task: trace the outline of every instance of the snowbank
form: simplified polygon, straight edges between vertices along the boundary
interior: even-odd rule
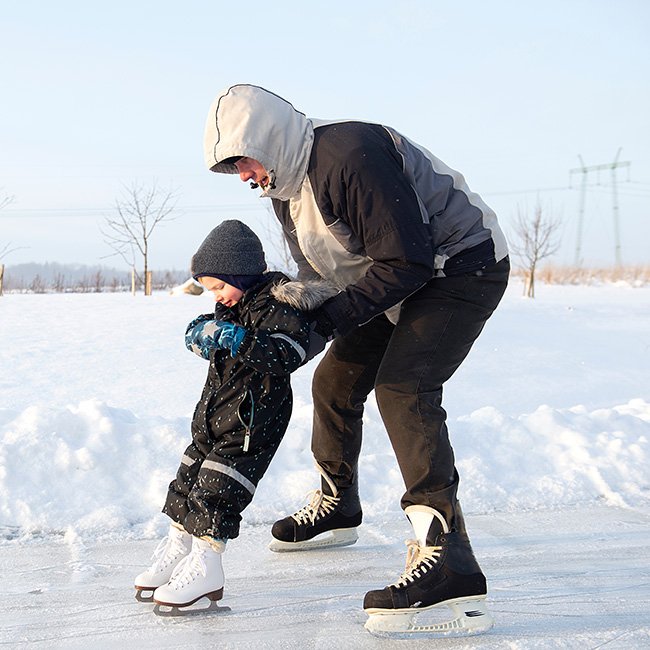
[[[207,364],[184,349],[182,333],[188,320],[212,307],[210,297],[157,295],[147,298],[116,294],[82,294],[74,295],[9,295],[0,299],[0,537],[6,540],[63,533],[104,538],[157,537],[167,524],[160,512],[166,490],[189,439],[190,417],[204,381]],[[466,362],[446,388],[445,403],[461,481],[461,495],[466,513],[540,509],[595,503],[632,507],[650,503],[649,451],[650,427],[650,289],[540,286],[536,301],[520,299],[520,287],[514,284]],[[245,524],[266,524],[304,504],[304,495],[316,485],[310,450],[312,361],[293,376],[295,410],[287,436],[244,517]],[[372,395],[365,411],[365,437],[360,469],[365,521],[372,524],[399,510],[402,480]]]
[[[190,418],[139,417],[130,411],[113,408],[95,399],[62,408],[29,407],[19,412],[0,410],[0,515],[6,536],[59,533],[72,530],[81,535],[153,536],[160,533],[165,520],[158,513],[188,438]],[[543,405],[530,414],[512,418],[488,406],[453,422],[456,457],[462,479],[461,494],[469,512],[511,511],[603,502],[622,507],[640,505],[650,497],[649,475],[650,403],[638,399],[614,408],[589,411],[582,407],[555,409]],[[244,519],[251,523],[270,523],[302,502],[304,494],[315,486],[309,443],[309,405],[297,404],[295,421]],[[377,427],[367,437],[361,468],[361,489],[368,521],[398,509],[397,499],[403,488],[386,435]]]

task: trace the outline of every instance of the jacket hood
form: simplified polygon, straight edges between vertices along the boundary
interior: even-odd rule
[[[260,87],[246,84],[232,85],[220,93],[211,105],[206,124],[204,136],[204,153],[206,166],[213,172],[234,174],[238,173],[235,165],[223,161],[236,156],[246,156],[259,161],[275,181],[263,191],[263,196],[287,201],[298,193],[305,177],[314,137],[312,122],[288,102],[277,95]]]

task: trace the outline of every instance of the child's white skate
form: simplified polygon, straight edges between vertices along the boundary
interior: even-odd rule
[[[155,589],[167,583],[171,577],[174,569],[181,560],[190,553],[192,536],[177,524],[171,524],[168,535],[158,545],[153,555],[153,564],[145,571],[139,574],[135,579],[136,599],[142,602],[152,602]]]
[[[168,583],[156,589],[153,596],[153,600],[155,604],[154,613],[163,616],[174,616],[194,612],[204,612],[210,610],[228,610],[215,605],[223,597],[224,577],[222,562],[222,555],[225,548],[225,543],[203,538],[192,537],[192,550],[176,567]],[[194,604],[203,598],[209,598],[210,606],[204,609],[183,611],[182,609]]]

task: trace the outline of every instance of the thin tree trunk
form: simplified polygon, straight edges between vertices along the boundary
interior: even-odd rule
[[[147,296],[151,295],[150,275],[148,269],[148,243],[146,237],[144,239],[144,251],[143,255],[144,263],[144,295]]]
[[[527,278],[526,285],[525,290],[526,288],[526,296],[530,298],[535,298],[535,266],[533,265],[530,269]]]

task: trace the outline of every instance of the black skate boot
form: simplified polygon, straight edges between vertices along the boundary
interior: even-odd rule
[[[317,463],[317,468],[321,475],[321,489],[312,491],[310,503],[292,515],[276,522],[271,531],[273,539],[269,545],[270,550],[278,552],[304,550],[316,548],[353,545],[358,539],[357,528],[363,519],[358,492],[358,483],[356,477],[352,486],[341,490]]]
[[[381,636],[403,637],[421,633],[438,636],[479,634],[491,628],[494,622],[486,607],[487,586],[485,578],[474,556],[465,528],[461,510],[457,503],[452,530],[443,515],[433,508],[419,505],[407,507],[405,511],[414,529],[416,538],[407,542],[408,551],[405,571],[396,582],[381,590],[367,592],[364,601],[364,610],[370,616],[364,627],[372,633]],[[434,611],[432,617],[449,607],[455,616],[452,620],[424,622],[421,613]]]

